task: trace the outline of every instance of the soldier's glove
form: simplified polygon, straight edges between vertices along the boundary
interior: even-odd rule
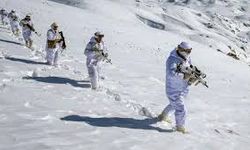
[[[108,57],[108,53],[101,52],[103,53],[102,54],[104,57]]]
[[[64,45],[63,43],[61,47],[63,48],[61,49],[63,49],[67,48],[66,47],[65,43]]]
[[[190,66],[185,66],[182,64],[178,64],[177,67],[176,72],[186,74],[191,74],[192,72],[192,65]]]

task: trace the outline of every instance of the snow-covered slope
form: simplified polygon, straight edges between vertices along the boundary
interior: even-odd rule
[[[160,1],[162,2],[154,1],[143,0],[138,2],[138,6],[139,10],[143,9],[147,11],[147,13],[152,13],[148,19],[159,23],[165,25],[164,30],[171,31],[186,36],[190,39],[197,42],[207,45],[215,50],[221,51],[225,54],[231,53],[235,54],[237,58],[249,63],[249,32],[250,28],[249,23],[249,18],[250,14],[248,8],[250,4],[248,1],[241,0],[237,1],[232,0],[226,1],[222,0],[218,0],[214,2],[213,0],[195,1],[190,0],[187,4],[186,1],[178,1],[178,0],[174,3],[170,3],[166,1]],[[152,17],[154,14],[155,18],[153,20]]]
[[[240,56],[241,60],[236,60],[223,54],[229,52],[228,47],[237,48],[239,43],[247,47],[247,43],[244,44],[237,40],[238,36],[227,31],[225,23],[218,16],[230,17],[219,13],[214,20],[216,27],[210,30],[201,23],[210,23],[211,18],[202,7],[192,3],[186,6],[163,3],[144,1],[139,2],[116,0],[98,0],[70,1],[59,3],[43,0],[0,0],[0,6],[9,9],[16,9],[21,18],[28,13],[32,14],[35,27],[42,35],[41,37],[34,36],[35,52],[23,47],[21,42],[11,35],[7,29],[0,27],[0,140],[0,149],[7,150],[25,149],[29,150],[58,149],[94,149],[98,150],[121,149],[141,150],[164,149],[188,150],[195,149],[219,149],[225,150],[236,149],[245,150],[250,144],[250,133],[248,127],[250,120],[250,70],[245,56]],[[209,90],[200,85],[191,89],[190,94],[186,102],[188,111],[187,122],[187,129],[192,133],[185,135],[178,133],[168,133],[164,126],[160,128],[143,115],[149,111],[154,115],[159,114],[168,102],[164,92],[165,72],[165,60],[170,51],[181,41],[189,41],[193,47],[192,55],[194,64],[200,67],[207,75]],[[113,65],[106,64],[103,68],[104,74],[107,78],[103,82],[103,90],[96,92],[89,89],[89,82],[85,80],[87,73],[83,52],[86,44],[93,33],[98,30],[105,32],[105,39]],[[64,31],[68,47],[60,59],[60,66],[56,68],[44,65],[44,59],[45,33],[53,21],[58,22],[60,29]],[[146,25],[145,23],[157,28],[159,23],[164,25],[164,30],[159,30]],[[249,54],[241,50],[236,49],[236,53]],[[219,48],[223,53],[217,52]],[[246,31],[245,27],[240,29]]]

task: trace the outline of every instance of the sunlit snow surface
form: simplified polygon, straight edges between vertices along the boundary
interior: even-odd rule
[[[98,0],[70,1],[58,3],[44,0],[0,0],[0,6],[9,10],[15,9],[20,17],[24,17],[27,13],[31,14],[36,30],[43,35],[39,37],[34,35],[35,50],[31,51],[23,46],[23,42],[12,36],[9,30],[0,25],[0,150],[66,150],[70,149],[79,150],[87,149],[96,150],[154,150],[162,149],[185,150],[212,150],[216,149],[225,150],[246,150],[250,145],[250,133],[249,129],[250,119],[250,69],[248,65],[249,45],[249,29],[247,25],[249,21],[249,2],[241,0],[224,2],[218,0],[215,5],[209,5],[192,2],[188,6],[154,1],[143,1],[139,2],[116,0]],[[168,131],[170,127],[159,123],[155,124],[155,120],[145,116],[157,116],[168,103],[165,93],[165,60],[169,53],[180,41],[188,41],[193,47],[192,56],[194,64],[206,73],[209,89],[202,86],[191,87],[190,94],[186,102],[188,113],[186,126],[190,134],[184,134]],[[92,91],[88,82],[84,56],[83,52],[87,42],[97,29],[105,33],[105,44],[109,51],[113,65],[104,64],[103,71],[105,78],[102,82],[102,88],[98,91]],[[50,25],[54,21],[58,22],[60,30],[64,31],[68,49],[60,56],[60,65],[56,67],[44,65],[44,50],[46,39],[46,32]],[[236,52],[241,60],[236,60],[224,54],[232,51],[229,46]],[[156,25],[148,26],[148,20],[165,25],[163,29],[159,30]],[[144,17],[144,21],[137,16]]]

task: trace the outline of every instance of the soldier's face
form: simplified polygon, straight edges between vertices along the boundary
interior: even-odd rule
[[[178,51],[182,53],[190,54],[192,50],[192,48],[190,49],[184,49],[180,47],[178,47]]]
[[[53,30],[57,31],[58,27],[59,26],[55,26],[54,25]]]
[[[98,36],[96,40],[97,40],[97,41],[99,44],[102,40],[103,36]]]

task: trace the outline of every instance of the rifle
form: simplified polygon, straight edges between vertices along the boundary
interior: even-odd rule
[[[112,64],[111,59],[108,58],[108,53],[105,53],[103,52],[101,53],[104,59],[105,61],[106,59],[106,63],[108,63]]]
[[[40,34],[36,31],[35,31],[34,27],[27,23],[26,25],[25,23],[26,26],[38,36],[40,37],[42,35]]]
[[[101,50],[96,47],[94,47],[93,50],[94,51],[99,54],[100,57],[101,55],[101,59],[104,61],[105,59],[107,64],[108,63],[112,64],[111,59],[108,58],[108,53],[104,53],[104,50]]]
[[[62,31],[59,32],[59,33],[61,37],[61,41],[63,42],[62,45],[62,49],[66,49],[67,46],[66,45],[65,38]]]
[[[106,61],[106,63],[108,63],[112,64],[111,59],[110,59],[106,57],[104,57]]]
[[[193,85],[197,86],[200,83],[206,87],[208,88],[207,82],[204,79],[206,78],[206,74],[202,73],[196,66],[191,65],[188,67],[183,67],[182,64],[179,64],[177,67],[177,72],[183,73],[184,75],[184,79],[187,80],[189,85],[195,84]]]

